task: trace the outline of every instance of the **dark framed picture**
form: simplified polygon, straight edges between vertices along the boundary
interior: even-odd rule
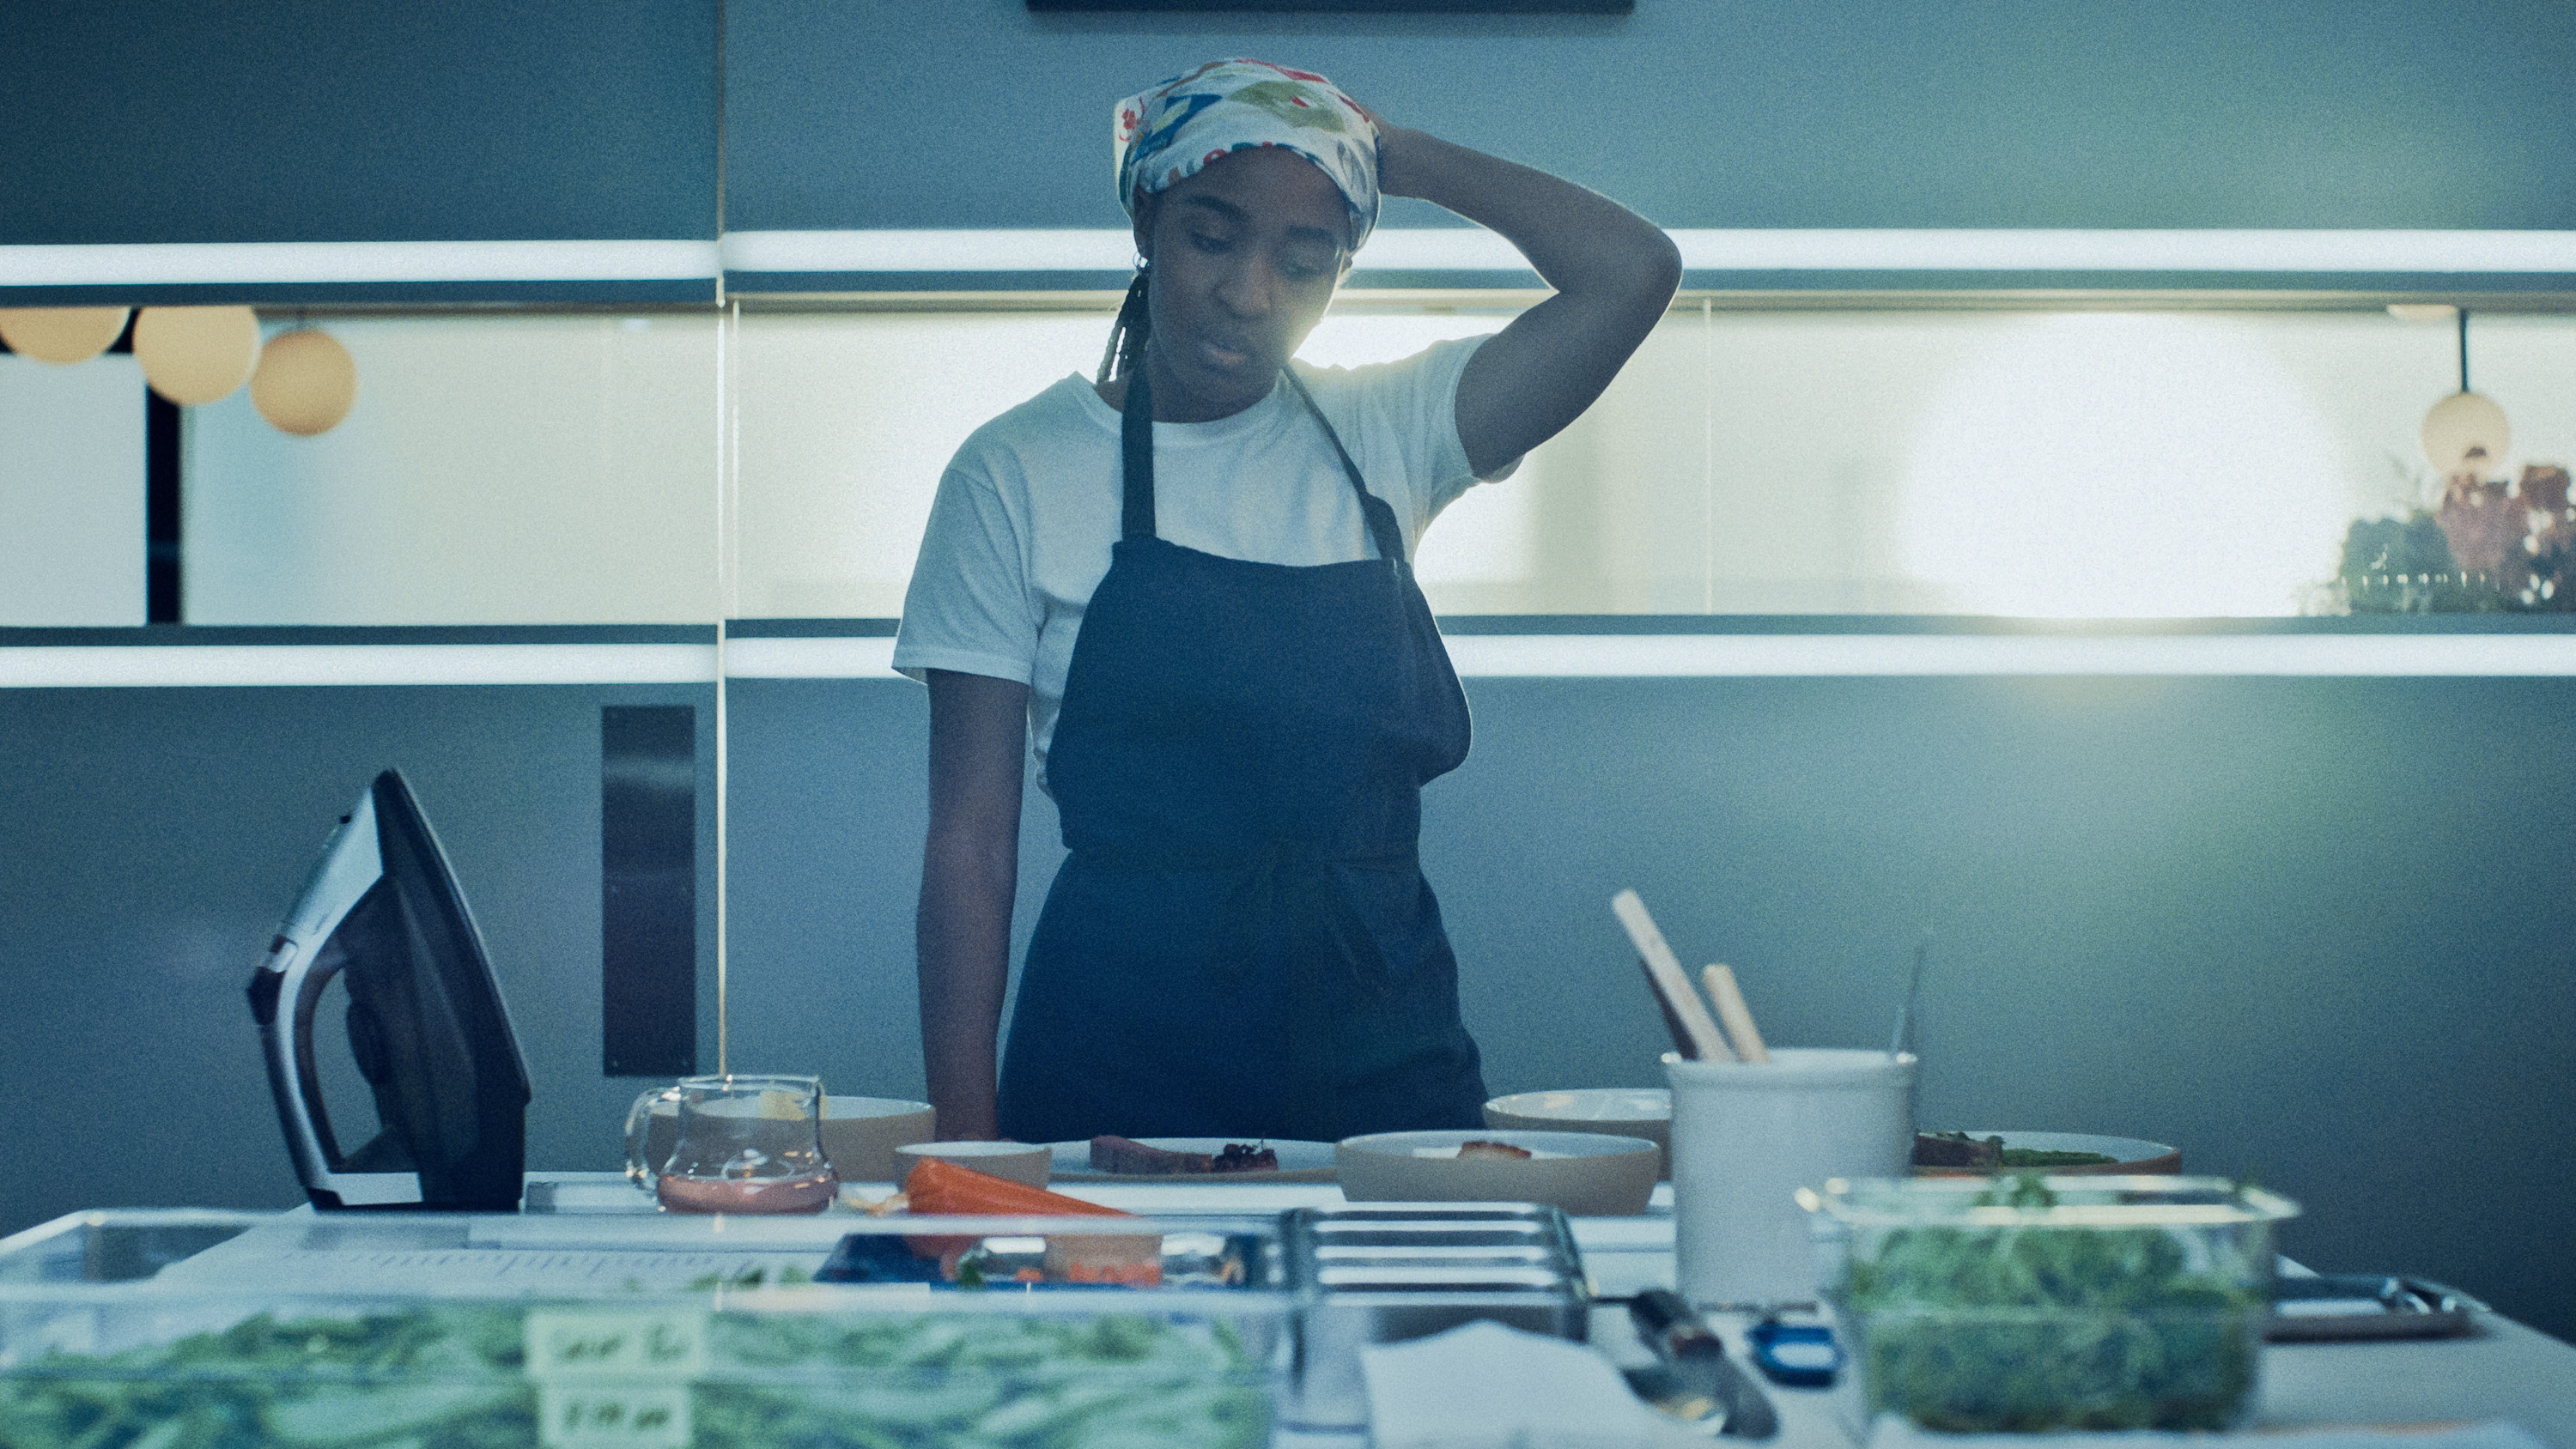
[[[1635,0],[1025,0],[1030,12],[1275,13],[1419,14],[1498,15],[1531,14],[1626,15],[1634,12]]]

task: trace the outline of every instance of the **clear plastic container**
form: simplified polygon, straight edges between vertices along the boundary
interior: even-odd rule
[[[1265,1446],[1288,1344],[1285,1298],[1261,1276],[1277,1257],[1271,1223],[1094,1219],[1013,1223],[995,1237],[1001,1262],[1036,1228],[1050,1241],[1114,1228],[1130,1241],[1166,1226],[1167,1282],[1155,1289],[999,1282],[981,1290],[925,1283],[807,1283],[843,1234],[898,1235],[920,1223],[852,1218],[640,1220],[113,1211],[72,1215],[0,1242],[0,1444],[17,1449],[748,1449],[752,1446]]]
[[[2211,1178],[2066,1176],[1837,1182],[1808,1198],[1828,1260],[1827,1294],[1850,1360],[1855,1416],[1866,1423],[1891,1414],[1927,1431],[1984,1433],[2077,1430],[2224,1430],[2244,1425],[2255,1409],[2275,1262],[2273,1227],[2300,1210],[2277,1195]]]

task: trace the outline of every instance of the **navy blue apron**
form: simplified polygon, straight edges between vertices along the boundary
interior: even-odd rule
[[[1401,531],[1292,371],[1286,377],[1331,443],[1361,503],[1377,558],[1306,567],[1228,559],[1156,537],[1150,397],[1142,367],[1131,376],[1123,414],[1123,534],[1080,624],[1047,769],[1069,854],[1053,883],[1027,955],[1000,1078],[1000,1130],[1036,1142],[1117,1135],[1332,1141],[1362,1132],[1480,1126],[1485,1087],[1457,1006],[1455,961],[1417,855],[1420,786],[1462,761],[1470,743],[1467,703],[1406,558]]]

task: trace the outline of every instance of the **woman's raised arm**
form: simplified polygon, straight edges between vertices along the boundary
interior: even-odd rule
[[[1520,250],[1556,293],[1516,319],[1479,349],[1459,380],[1455,419],[1470,463],[1479,475],[1490,475],[1563,429],[1595,401],[1669,306],[1682,272],[1673,241],[1647,221],[1600,194],[1543,172],[1380,121],[1379,178],[1383,194],[1426,199],[1500,234]]]
[[[997,1135],[997,1039],[1007,981],[1017,865],[1029,687],[1019,682],[933,669],[927,673],[930,696],[929,815],[917,925],[920,1013],[928,1091],[943,1139],[988,1139]]]

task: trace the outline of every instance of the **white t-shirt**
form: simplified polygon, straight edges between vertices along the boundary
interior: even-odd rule
[[[916,680],[934,668],[1024,682],[1031,687],[1030,723],[1041,779],[1083,613],[1120,536],[1122,504],[1121,417],[1077,374],[983,425],[962,445],[940,482],[905,602],[893,663]],[[1360,504],[1325,434],[1283,378],[1263,401],[1216,422],[1154,424],[1157,533],[1166,540],[1210,554],[1301,567],[1374,557]],[[1391,505],[1411,551],[1433,516],[1477,481],[1456,430],[1454,403],[1458,377],[1483,337],[1442,342],[1399,362],[1352,369],[1296,367],[1375,495]]]

